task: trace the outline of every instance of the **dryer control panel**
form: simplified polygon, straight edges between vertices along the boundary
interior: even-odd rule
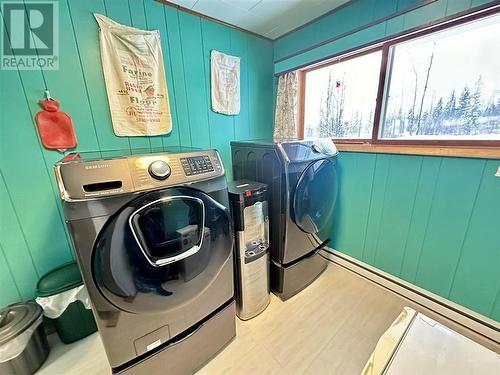
[[[55,171],[62,199],[69,201],[92,199],[172,186],[224,176],[224,169],[217,150],[207,150],[184,153],[162,153],[138,155],[108,159],[85,159],[76,154],[69,155],[55,166]]]

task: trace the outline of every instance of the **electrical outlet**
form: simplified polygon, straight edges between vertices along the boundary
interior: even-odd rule
[[[495,174],[496,177],[500,177],[500,164],[499,166],[496,173]]]

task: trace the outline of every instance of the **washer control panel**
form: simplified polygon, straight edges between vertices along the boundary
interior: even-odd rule
[[[184,172],[188,176],[195,175],[203,173],[212,172],[215,170],[209,156],[207,155],[201,155],[203,156],[198,156],[182,158],[180,159]]]
[[[92,199],[185,184],[218,177],[224,175],[224,170],[222,162],[216,150],[205,150],[186,153],[164,153],[135,155],[106,159],[85,159],[76,154],[56,164],[55,170],[62,199],[69,201]]]

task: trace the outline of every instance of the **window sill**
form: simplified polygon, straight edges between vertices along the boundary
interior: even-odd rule
[[[336,143],[336,146],[339,151],[358,152],[373,153],[385,153],[394,154],[417,155],[440,156],[454,157],[479,158],[500,159],[500,147],[482,147],[460,146],[432,146],[410,145],[365,144],[357,143]]]

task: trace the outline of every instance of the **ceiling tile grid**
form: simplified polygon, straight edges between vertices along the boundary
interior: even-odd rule
[[[274,39],[332,10],[349,1],[350,0],[168,0],[170,2],[247,30],[269,38]]]

